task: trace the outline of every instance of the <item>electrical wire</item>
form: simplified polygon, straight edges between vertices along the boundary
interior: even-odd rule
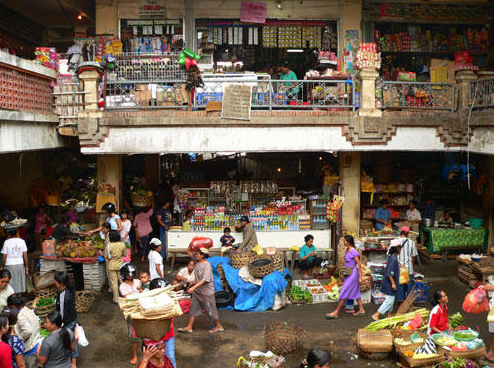
[[[472,111],[476,101],[479,83],[477,80],[476,84],[474,96],[472,102],[472,103],[469,109],[469,113],[467,119],[467,182],[469,190],[471,189],[470,167],[470,122]]]

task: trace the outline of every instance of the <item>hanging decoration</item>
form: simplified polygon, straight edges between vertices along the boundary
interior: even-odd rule
[[[179,54],[178,60],[179,64],[183,65],[185,66],[187,70],[192,66],[197,66],[198,62],[199,59],[200,61],[201,56],[193,52],[186,48]]]

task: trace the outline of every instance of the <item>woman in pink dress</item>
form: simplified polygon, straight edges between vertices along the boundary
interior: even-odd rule
[[[338,314],[347,299],[353,300],[357,300],[360,309],[352,315],[357,316],[365,316],[365,311],[361,300],[360,287],[360,283],[362,280],[362,272],[359,252],[355,249],[354,238],[348,234],[344,238],[344,242],[346,246],[344,260],[345,258],[345,267],[352,269],[351,274],[345,277],[339,296],[338,304],[336,310],[329,314],[326,314],[326,318],[330,319],[334,319],[338,318]]]

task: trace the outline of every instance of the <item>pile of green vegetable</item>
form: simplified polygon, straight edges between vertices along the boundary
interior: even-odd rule
[[[395,327],[399,324],[409,321],[415,318],[416,314],[419,314],[423,318],[427,318],[429,315],[429,311],[424,308],[408,313],[387,318],[382,319],[371,323],[367,326],[366,325],[366,329],[372,331],[377,331],[383,329],[387,327]]]
[[[43,307],[53,305],[55,303],[55,299],[53,298],[41,298],[37,303],[35,307]]]
[[[43,338],[48,337],[50,334],[50,332],[43,328],[41,328],[40,331],[40,336]]]
[[[458,311],[457,313],[450,317],[449,317],[452,328],[454,329],[459,326],[463,324],[463,317]]]
[[[312,297],[311,293],[307,290],[302,290],[302,288],[298,286],[292,285],[289,294],[291,298],[295,301],[303,301],[310,302],[312,301]]]

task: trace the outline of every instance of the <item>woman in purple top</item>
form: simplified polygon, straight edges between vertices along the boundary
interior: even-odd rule
[[[71,223],[73,222],[77,223],[78,221],[78,215],[75,209],[75,205],[72,203],[71,202],[69,209],[69,210],[67,213],[67,215]]]
[[[338,314],[347,299],[353,300],[357,300],[360,309],[352,315],[357,316],[365,316],[365,311],[361,300],[360,287],[360,283],[362,280],[362,272],[359,252],[355,249],[354,238],[347,234],[344,238],[344,242],[346,246],[344,260],[345,258],[345,266],[352,269],[351,275],[345,277],[342,287],[340,291],[338,304],[336,310],[329,314],[326,314],[326,318],[330,319],[334,319],[338,318]]]

